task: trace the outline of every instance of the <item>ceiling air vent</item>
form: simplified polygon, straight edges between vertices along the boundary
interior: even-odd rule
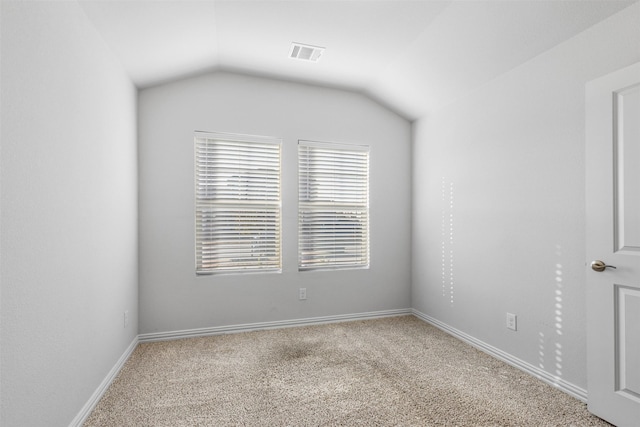
[[[290,58],[308,61],[317,62],[322,54],[326,48],[321,47],[308,45],[297,43],[293,43],[289,54]]]

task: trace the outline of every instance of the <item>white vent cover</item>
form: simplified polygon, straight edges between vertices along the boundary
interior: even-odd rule
[[[289,56],[294,59],[304,60],[306,61],[317,62],[322,54],[326,48],[315,46],[302,44],[293,42],[292,45]]]

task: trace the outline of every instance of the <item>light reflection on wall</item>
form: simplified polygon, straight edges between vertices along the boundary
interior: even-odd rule
[[[563,373],[563,347],[561,342],[563,333],[563,265],[559,262],[562,258],[563,254],[561,245],[557,244],[555,247],[555,254],[558,260],[554,267],[554,274],[552,322],[543,321],[542,324],[553,331],[551,335],[545,335],[544,331],[539,332],[538,343],[538,367],[552,374],[558,379],[562,377]]]
[[[542,369],[546,368],[544,364],[545,360],[545,336],[543,332],[539,332],[539,362],[538,366]]]
[[[555,294],[555,303],[554,322],[556,337],[558,340],[555,344],[555,374],[560,377],[562,376],[562,344],[559,340],[563,333],[563,279],[563,267],[561,263],[556,263],[555,278],[556,285]],[[556,247],[556,255],[560,260],[562,257],[562,247],[558,244]]]
[[[447,283],[448,277],[447,279],[446,263],[447,265],[446,242],[446,181],[444,177],[442,178],[441,195],[442,198],[441,203],[441,267],[442,293],[443,298],[446,297]]]
[[[443,176],[441,186],[442,207],[441,224],[441,266],[442,294],[443,298],[448,298],[450,304],[453,306],[454,300],[454,235],[453,229],[454,215],[454,186],[453,182],[448,182]]]

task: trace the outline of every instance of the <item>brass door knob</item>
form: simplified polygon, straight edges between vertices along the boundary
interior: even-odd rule
[[[593,260],[591,264],[591,268],[595,271],[600,272],[604,271],[607,268],[611,268],[616,269],[616,266],[606,265],[603,261],[599,260]]]

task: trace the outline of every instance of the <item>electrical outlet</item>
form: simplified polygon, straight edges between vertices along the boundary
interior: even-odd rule
[[[506,313],[506,327],[509,329],[516,331],[517,329],[517,316],[514,314],[510,313]]]
[[[125,311],[124,312],[124,328],[127,328],[129,324],[129,311],[127,310]]]
[[[299,300],[306,300],[307,298],[306,288],[299,288]]]

